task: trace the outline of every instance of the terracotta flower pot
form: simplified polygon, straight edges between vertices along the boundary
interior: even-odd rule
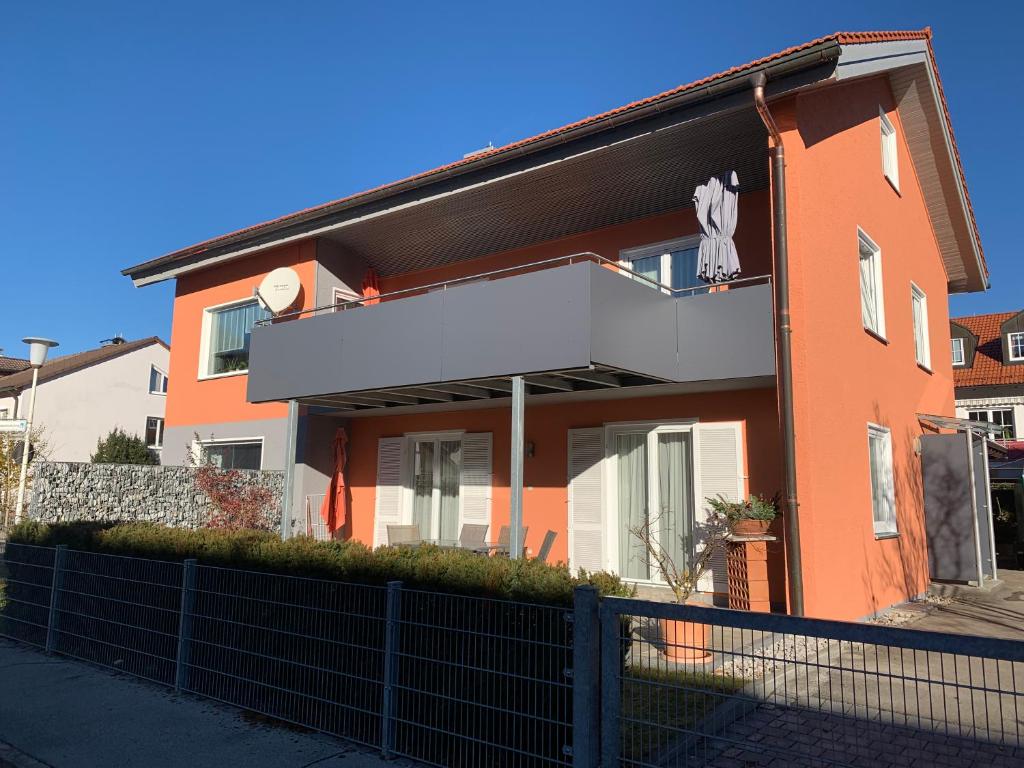
[[[749,519],[739,519],[732,522],[732,533],[736,535],[765,535],[769,528],[771,521],[767,520]]]
[[[667,659],[679,662],[704,662],[711,658],[712,654],[707,650],[710,627],[701,623],[679,620],[659,619],[659,627],[664,647],[663,652]]]

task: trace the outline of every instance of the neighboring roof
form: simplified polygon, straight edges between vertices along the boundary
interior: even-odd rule
[[[157,336],[116,344],[110,344],[82,352],[56,357],[43,364],[39,371],[39,381],[42,382],[101,363],[154,344],[159,344],[169,349],[168,345]],[[0,378],[0,395],[23,390],[30,386],[32,379],[31,370],[27,369]]]
[[[984,256],[980,248],[980,237],[971,202],[967,195],[962,163],[953,133],[949,110],[940,81],[931,41],[932,35],[930,26],[920,30],[848,32],[838,32],[800,44],[704,78],[525,139],[478,153],[466,158],[384,185],[308,208],[209,239],[122,270],[122,274],[136,279],[139,274],[194,257],[215,248],[247,243],[281,228],[328,215],[414,187],[526,154],[549,143],[553,139],[568,141],[584,129],[619,125],[652,108],[661,108],[664,104],[690,92],[699,92],[712,95],[711,87],[736,76],[827,45],[837,46],[904,41],[925,41],[933,70],[946,127],[952,142],[952,150],[965,197],[968,215],[983,269]]]
[[[30,364],[29,359],[24,359],[4,356],[0,356],[0,376],[4,376],[24,370],[28,368]]]
[[[965,328],[978,337],[977,349],[971,367],[954,367],[954,382],[956,388],[992,385],[1024,384],[1024,365],[1003,365],[1002,351],[1001,324],[1020,313],[1016,311],[951,318],[952,322]]]

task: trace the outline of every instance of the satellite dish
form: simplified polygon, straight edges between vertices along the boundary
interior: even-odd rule
[[[262,305],[275,316],[289,308],[296,302],[301,287],[300,278],[293,268],[281,267],[273,270],[262,280],[257,292],[257,297]]]

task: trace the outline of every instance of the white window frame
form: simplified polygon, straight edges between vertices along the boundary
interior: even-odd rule
[[[891,430],[887,427],[869,422],[867,427],[868,439],[868,474],[871,511],[874,535],[878,538],[897,536],[898,530],[895,497],[895,471],[893,458],[892,439]],[[891,511],[891,520],[885,519],[879,519],[879,511],[875,506],[876,495],[872,476],[871,467],[874,460],[874,453],[872,449],[872,439],[880,439],[884,441],[884,456],[885,466],[881,468],[887,482],[886,487],[883,491]]]
[[[968,419],[973,421],[970,414],[984,414],[984,422],[1002,427],[1008,426],[1004,423],[997,423],[992,416],[996,412],[1009,412],[1010,414],[1013,437],[1006,438],[1001,435],[995,439],[1007,439],[1013,440],[1017,439],[1017,415],[1016,408],[1012,405],[1008,404],[1004,405],[980,406],[971,406],[967,408]]]
[[[210,446],[228,444],[246,444],[259,443],[260,447],[260,463],[259,470],[264,469],[265,455],[265,440],[264,436],[242,436],[238,437],[216,438],[193,440],[191,448],[194,458],[200,463],[204,463],[203,450],[204,446]]]
[[[880,133],[883,175],[898,193],[900,189],[899,178],[899,162],[898,141],[895,127],[882,107],[880,105],[879,109],[880,125]]]
[[[332,312],[342,311],[338,305],[356,300],[361,299],[361,295],[349,289],[336,286],[332,288]]]
[[[1020,337],[1024,338],[1024,332],[1012,332],[1007,334],[1007,350],[1010,361],[1024,361],[1024,355],[1013,356],[1013,341],[1014,337]]]
[[[440,489],[438,485],[440,453],[436,448],[441,441],[460,441],[459,474],[460,507],[464,488],[462,481],[462,453],[461,444],[466,430],[450,430],[445,431],[405,433],[402,437],[405,441],[405,452],[408,459],[404,468],[403,479],[401,517],[404,525],[414,525],[413,514],[415,491],[415,443],[420,442],[435,442],[435,448],[433,459],[432,474],[435,484],[432,490],[431,509],[431,539],[440,540]]]
[[[151,364],[150,380],[152,381],[152,374],[154,370],[160,375],[163,388],[155,390],[151,388],[149,390],[149,394],[167,396],[166,387],[168,386],[169,380],[168,374],[158,366]]]
[[[955,367],[963,367],[966,363],[964,339],[961,337],[951,338],[952,358],[952,365]],[[959,362],[957,358],[958,354],[957,354],[959,350]]]
[[[874,335],[883,341],[887,341],[886,332],[884,292],[882,277],[882,250],[863,229],[858,226],[857,231],[857,264],[858,270],[857,277],[860,296],[860,303],[862,326],[867,332]],[[861,254],[861,245],[865,246],[872,252],[871,259],[875,293],[875,313],[877,329],[871,327],[864,321],[864,311],[865,297],[860,279],[861,262],[864,258]]]
[[[660,256],[658,283],[667,287],[671,287],[671,254],[675,251],[691,249],[700,245],[700,234],[681,237],[655,243],[633,247],[621,250],[619,256],[619,265],[626,269],[631,270],[633,261],[654,256]],[[646,282],[637,277],[630,276],[640,282]]]
[[[208,380],[243,375],[248,375],[249,369],[216,373],[209,373],[209,354],[212,330],[212,318],[216,312],[241,306],[252,303],[258,303],[258,299],[254,295],[206,307],[203,310],[198,366],[198,380]]]
[[[915,357],[918,364],[922,367],[930,371],[931,367],[929,324],[927,297],[924,291],[919,288],[915,283],[911,282],[912,325],[914,333]],[[921,323],[919,327],[917,314],[914,310],[914,306],[919,303],[921,308],[920,317]]]
[[[605,549],[605,560],[611,573],[621,574],[621,564],[619,560],[619,525],[617,504],[618,494],[618,471],[614,437],[619,434],[645,432],[649,451],[658,434],[682,432],[690,434],[692,450],[691,454],[692,502],[695,516],[700,515],[701,503],[700,474],[698,470],[697,442],[694,431],[698,418],[667,421],[615,422],[604,425],[604,439],[605,451],[603,465],[605,490],[602,506],[605,534],[603,545]],[[636,579],[620,576],[624,582],[655,586],[665,586],[664,581],[656,571],[650,579]],[[657,500],[658,489],[655,474],[648,469],[648,504],[654,504]]]
[[[146,445],[148,448],[158,451],[162,449],[165,430],[165,418],[162,416],[147,416],[145,420],[154,419],[158,422],[156,435],[157,439],[155,443]],[[148,423],[147,425],[146,431],[148,431]]]

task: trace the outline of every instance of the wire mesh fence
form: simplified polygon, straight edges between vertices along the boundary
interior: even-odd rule
[[[602,721],[603,764],[637,766],[822,766],[963,765],[1024,764],[1022,733],[1024,713],[1024,644],[1012,641],[942,634],[880,626],[813,620],[715,609],[607,599],[602,606],[603,647],[602,681],[605,709],[616,712]]]

